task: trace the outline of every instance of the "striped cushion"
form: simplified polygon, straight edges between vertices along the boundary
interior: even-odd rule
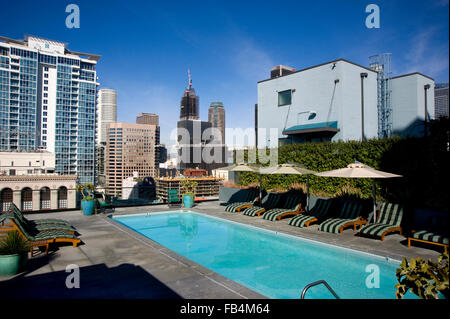
[[[396,226],[400,226],[403,214],[403,208],[402,206],[398,204],[388,203],[382,203],[380,210],[379,215],[377,219],[377,223],[384,224],[386,224]]]
[[[230,212],[236,212],[238,208],[239,208],[246,205],[253,205],[253,202],[237,202],[226,206],[225,209],[225,211]]]
[[[321,231],[333,233],[339,233],[339,228],[346,224],[346,223],[359,221],[358,220],[359,218],[350,219],[336,218],[332,218],[326,220],[319,225],[319,230]]]
[[[265,210],[263,207],[255,206],[247,208],[243,211],[243,213],[244,215],[253,217],[257,215],[259,213]]]
[[[46,240],[48,239],[67,238],[74,239],[77,237],[65,231],[59,230],[51,230],[53,231],[49,231],[41,232],[32,237],[32,241]]]
[[[357,218],[362,215],[361,214],[362,208],[362,204],[358,202],[354,202],[346,201],[343,206],[340,212],[339,218],[344,219],[353,219]]]
[[[380,237],[384,232],[389,230],[395,227],[399,227],[394,225],[386,224],[377,223],[373,224],[370,224],[365,226],[359,230],[359,233],[365,235],[375,236]]]
[[[422,230],[416,232],[412,234],[412,238],[438,243],[445,244],[449,245],[449,241],[448,234],[444,234],[440,232],[431,232],[427,230]]]
[[[301,214],[294,217],[289,221],[289,225],[295,226],[298,227],[305,227],[305,225],[307,222],[312,220],[316,218],[315,216],[312,216],[304,214]]]
[[[247,202],[252,201],[256,200],[255,199],[258,195],[258,189],[252,188],[253,189],[249,189],[246,200],[245,201]]]
[[[286,209],[278,208],[272,209],[263,213],[262,215],[263,219],[271,220],[272,221],[276,221],[279,216],[281,216],[286,213],[294,212],[298,212],[300,208],[301,204],[298,204],[297,206],[291,209]]]
[[[73,231],[74,231],[74,228],[70,226],[68,226],[61,224],[39,224],[35,226],[35,227],[38,232],[45,231],[54,230]]]

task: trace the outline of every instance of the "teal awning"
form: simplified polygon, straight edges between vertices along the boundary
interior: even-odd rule
[[[288,128],[283,131],[284,136],[285,135],[293,135],[310,133],[321,132],[328,132],[335,133],[339,131],[338,126],[338,122],[336,121],[332,121],[330,122],[324,122],[308,124],[300,125],[296,125]]]

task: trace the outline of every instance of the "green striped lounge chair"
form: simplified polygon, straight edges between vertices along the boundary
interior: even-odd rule
[[[382,203],[378,213],[377,223],[368,224],[360,229],[357,234],[381,238],[380,239],[383,241],[385,236],[389,233],[398,232],[402,235],[402,229],[400,225],[402,220],[403,214],[403,206],[398,204],[388,203]]]
[[[272,221],[281,220],[281,218],[288,216],[297,215],[303,212],[302,205],[302,197],[297,194],[289,194],[283,204],[283,208],[274,208],[267,211],[262,214],[263,219],[266,219]]]
[[[67,242],[71,242],[74,248],[82,241],[75,236],[75,235],[63,230],[38,231],[35,229],[30,229],[19,220],[16,215],[10,212],[0,215],[0,223],[3,223],[7,219],[11,222],[11,226],[7,225],[1,227],[1,232],[18,231],[20,235],[28,241],[30,245],[30,253],[33,258],[33,248],[38,247],[45,247],[45,253],[48,254],[49,243]]]
[[[265,198],[262,202],[261,206],[254,205],[243,210],[243,215],[250,216],[250,217],[259,216],[266,211],[267,211],[274,208],[278,205],[281,195],[282,194],[274,193],[268,193]]]
[[[226,212],[233,212],[231,213],[239,212],[244,209],[253,206],[259,199],[259,190],[254,188],[253,188],[248,191],[247,197],[245,201],[232,203],[226,206],[225,209]]]
[[[362,203],[358,202],[349,201],[345,201],[340,211],[338,218],[331,218],[327,219],[320,224],[318,229],[321,231],[333,233],[342,233],[345,228],[353,226],[355,232],[358,225],[360,227],[367,223],[367,221],[361,217],[363,207]]]
[[[411,241],[421,242],[434,245],[443,246],[446,253],[448,253],[449,241],[448,232],[448,228],[447,219],[442,220],[441,218],[432,217],[431,221],[433,225],[430,225],[429,229],[425,229],[417,231],[413,230],[408,239],[408,247],[411,247]]]
[[[289,222],[289,225],[302,228],[305,227],[309,227],[311,223],[324,219],[329,213],[332,202],[332,199],[323,199],[319,198],[309,212],[306,212],[293,217]]]
[[[19,221],[29,229],[34,229],[38,231],[61,230],[69,232],[73,234],[75,230],[73,226],[72,226],[66,221],[58,219],[50,219],[34,220],[32,221],[27,219],[17,207],[15,204],[11,203],[11,205],[8,211],[14,215]]]

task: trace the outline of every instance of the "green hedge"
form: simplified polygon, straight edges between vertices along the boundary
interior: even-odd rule
[[[449,148],[448,120],[434,121],[430,129],[432,134],[427,138],[399,138],[375,139],[362,142],[355,141],[294,144],[282,146],[278,149],[278,156],[280,164],[290,161],[304,165],[311,169],[319,172],[346,167],[350,163],[358,161],[377,169],[402,175],[402,178],[383,179],[375,180],[377,191],[377,200],[404,203],[420,208],[444,211],[448,211],[448,198],[449,190],[447,178],[449,171]],[[334,197],[338,194],[353,193],[362,198],[370,198],[372,194],[372,179],[355,179],[329,178],[310,176],[310,190],[312,195]],[[264,189],[287,188],[294,182],[306,183],[306,176],[284,175],[263,175],[263,185]],[[245,185],[259,181],[257,174],[249,173],[240,173],[240,184]]]

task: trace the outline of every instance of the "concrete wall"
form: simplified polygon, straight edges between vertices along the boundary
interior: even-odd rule
[[[398,77],[392,79],[392,120],[394,133],[401,136],[419,136],[423,135],[424,127],[423,123],[425,116],[425,98],[424,85],[429,84],[431,88],[427,90],[427,101],[428,119],[434,119],[434,82],[433,80],[418,73],[414,73],[409,75]]]
[[[333,121],[338,121],[339,132],[334,136],[332,140],[361,140],[361,83],[360,72],[368,73],[368,77],[364,80],[365,110],[365,132],[366,138],[378,137],[378,127],[376,99],[376,73],[367,69],[345,61],[340,60],[274,79],[258,83],[258,127],[267,129],[272,128],[278,128],[278,138],[287,137],[282,134],[283,129],[296,125],[310,124]],[[278,107],[278,92],[290,89],[295,89],[292,95],[292,103],[289,110],[289,105]],[[262,147],[269,144],[269,136],[259,133],[257,146]],[[307,113],[302,112],[316,111],[316,116],[312,117]],[[335,79],[339,79],[339,83],[335,84]],[[289,118],[285,120],[289,111]],[[337,64],[333,70],[333,64]]]

